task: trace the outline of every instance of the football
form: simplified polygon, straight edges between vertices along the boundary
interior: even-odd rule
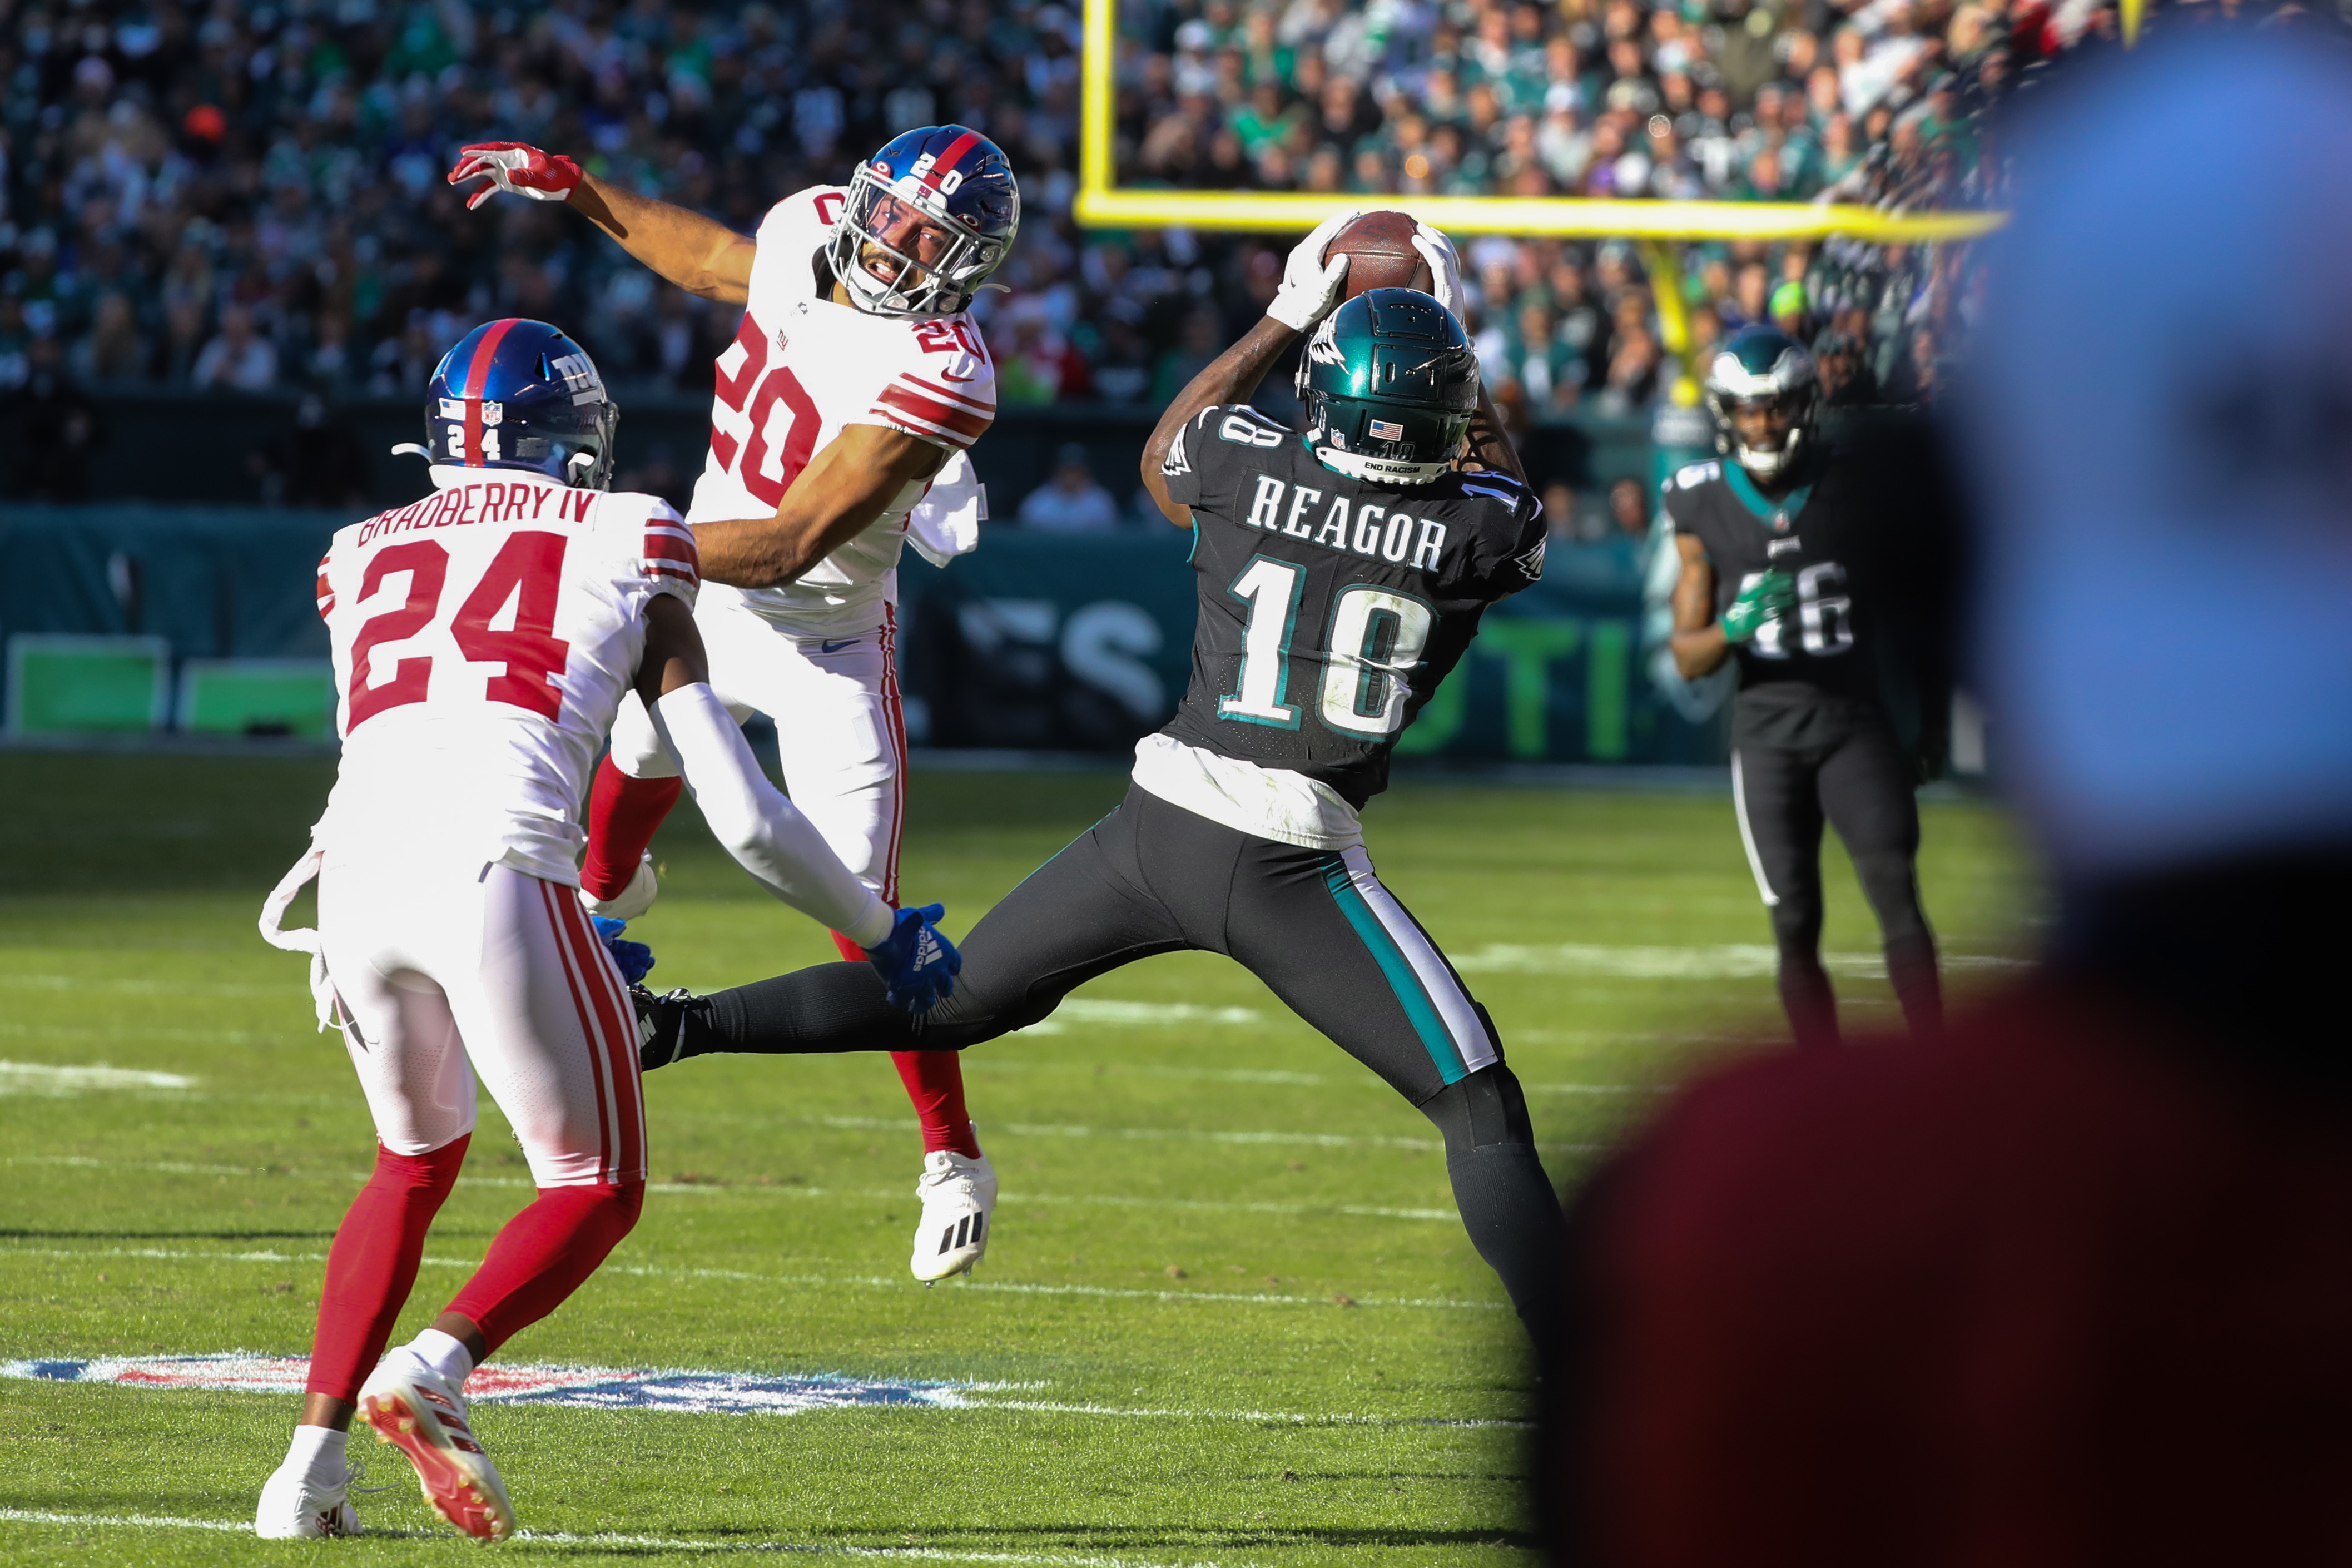
[[[1415,220],[1403,213],[1384,210],[1364,214],[1339,231],[1326,246],[1325,258],[1342,254],[1349,258],[1345,297],[1350,299],[1375,288],[1403,287],[1428,291],[1434,286],[1431,268],[1412,246]]]

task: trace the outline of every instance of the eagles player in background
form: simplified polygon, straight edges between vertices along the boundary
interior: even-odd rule
[[[1915,878],[1919,833],[1914,786],[1939,770],[1945,711],[1944,681],[1906,648],[1933,646],[1916,551],[1934,539],[1935,481],[1922,473],[1901,474],[1887,447],[1830,447],[1816,437],[1818,381],[1811,357],[1783,332],[1759,325],[1734,335],[1711,365],[1705,388],[1723,458],[1685,467],[1664,487],[1664,504],[1682,561],[1670,647],[1683,677],[1695,680],[1736,658],[1741,684],[1733,707],[1731,769],[1738,831],[1778,943],[1780,994],[1798,1042],[1834,1044],[1839,1037],[1834,995],[1819,952],[1823,910],[1819,861],[1823,819],[1837,829],[1881,926],[1888,972],[1912,1036],[1929,1037],[1941,1026],[1937,957]],[[1891,709],[1917,721],[1916,746],[1900,742]]]
[[[1192,683],[1171,723],[1139,743],[1131,787],[1120,806],[996,904],[966,938],[957,994],[918,1023],[888,1005],[870,966],[826,965],[701,998],[638,996],[648,1068],[705,1052],[960,1048],[1043,1020],[1072,988],[1134,960],[1183,949],[1223,952],[1244,963],[1299,1015],[1404,1095],[1444,1131],[1452,1187],[1472,1239],[1531,1324],[1550,1298],[1561,1239],[1559,1209],[1490,1019],[1420,925],[1376,877],[1358,814],[1385,786],[1394,742],[1471,643],[1486,605],[1528,585],[1540,572],[1544,519],[1479,383],[1476,360],[1459,321],[1437,298],[1407,289],[1376,289],[1340,304],[1348,258],[1320,259],[1339,217],[1301,242],[1264,321],[1193,380],[1164,414],[1145,448],[1142,479],[1166,516],[1192,531],[1199,608]],[[1310,331],[1297,381],[1309,426],[1302,435],[1247,406],[1267,369]],[[1422,241],[1448,298],[1460,288],[1451,245],[1429,230]]]

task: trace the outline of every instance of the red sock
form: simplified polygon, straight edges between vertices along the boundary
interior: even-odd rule
[[[975,1159],[982,1153],[968,1116],[959,1053],[951,1050],[891,1052],[891,1058],[920,1121],[925,1153],[946,1149]]]
[[[396,1154],[379,1147],[373,1173],[349,1209],[330,1248],[306,1391],[351,1403],[382,1355],[398,1315],[415,1282],[427,1230],[457,1176],[470,1139],[463,1135],[449,1144],[417,1157]]]
[[[616,1185],[571,1186],[540,1190],[538,1199],[509,1221],[494,1239],[481,1266],[446,1308],[472,1321],[492,1352],[521,1329],[551,1313],[594,1271],[616,1244],[633,1229],[642,1208],[646,1184],[641,1181]]]
[[[618,769],[608,755],[599,765],[592,786],[588,814],[589,839],[582,872],[582,886],[593,898],[614,897],[628,885],[655,834],[684,790],[682,777],[634,779]]]

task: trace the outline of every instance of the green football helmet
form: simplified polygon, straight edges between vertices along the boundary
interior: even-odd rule
[[[1405,485],[1430,484],[1450,469],[1478,405],[1480,384],[1476,357],[1461,325],[1435,298],[1412,289],[1372,289],[1339,305],[1314,331],[1299,362],[1296,385],[1307,416],[1307,443],[1320,462],[1337,471],[1362,480]]]
[[[1819,401],[1819,378],[1812,357],[1793,339],[1777,329],[1757,324],[1738,331],[1724,344],[1709,366],[1705,382],[1706,403],[1716,422],[1717,452],[1733,458],[1756,479],[1769,483],[1793,464],[1812,431]],[[1791,421],[1789,432],[1779,449],[1752,448],[1741,442],[1731,419],[1734,409],[1775,404],[1786,409]]]

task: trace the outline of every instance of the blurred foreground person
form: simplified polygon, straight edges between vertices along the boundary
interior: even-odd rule
[[[1592,1184],[1572,1221],[1570,1312],[1558,1343],[1547,1467],[1560,1560],[1639,1568],[2347,1562],[2352,1546],[2352,1054],[2338,1033],[2352,836],[2352,63],[2335,44],[2206,32],[2055,85],[2023,138],[2015,226],[2000,238],[1962,433],[1981,508],[1977,644],[2026,813],[2055,876],[2063,916],[2042,976],[1957,1018],[1946,1041],[1913,1048],[1775,1054],[1702,1082]],[[2234,160],[2229,129],[2260,118],[2275,154],[2256,170]]]
[[[577,897],[578,812],[625,692],[636,692],[721,843],[784,903],[856,937],[898,1005],[927,1005],[950,989],[955,957],[921,910],[892,911],[766,780],[709,681],[692,610],[700,578],[694,538],[665,500],[605,489],[618,412],[577,342],[544,322],[505,319],[475,329],[435,373],[426,405],[432,489],[423,500],[339,531],[318,572],[319,606],[333,647],[342,750],[335,785],[309,851],[269,898],[261,929],[274,944],[310,952],[320,1018],[341,1027],[378,1134],[374,1170],[340,1226],[327,1260],[300,1425],[257,1503],[256,1533],[270,1539],[357,1533],[344,1448],[355,1414],[411,1458],[428,1503],[467,1535],[496,1540],[512,1533],[515,1516],[499,1472],[470,1425],[462,1387],[481,1359],[576,1291],[635,1224],[648,1164],[635,1034],[622,979]],[[457,1176],[475,1124],[478,1073],[520,1142],[538,1196],[496,1235],[481,1265],[424,1332],[378,1363],[418,1273],[425,1235]],[[292,897],[318,878],[318,931],[278,929]]]

